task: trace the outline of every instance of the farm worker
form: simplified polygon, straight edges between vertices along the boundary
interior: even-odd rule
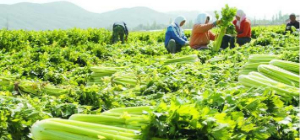
[[[186,19],[182,16],[178,16],[172,24],[168,26],[167,30],[165,34],[165,47],[169,53],[175,53],[180,52],[182,47],[185,46],[189,45],[189,43],[186,36],[185,36],[182,28],[181,28],[185,23]]]
[[[250,21],[246,18],[246,14],[241,10],[238,10],[236,14],[236,18],[233,22],[234,25],[236,30],[237,34],[236,38],[229,35],[225,35],[223,38],[222,44],[221,47],[222,48],[224,49],[228,47],[228,42],[230,42],[230,48],[234,48],[235,46],[235,41],[236,39],[236,43],[240,45],[241,46],[251,41],[251,25]]]
[[[293,32],[292,27],[296,27],[294,28],[298,29],[299,32],[299,23],[296,19],[296,18],[295,14],[291,14],[289,17],[290,20],[288,24],[287,22],[286,29],[286,33],[288,31]]]
[[[113,32],[112,39],[112,43],[115,43],[119,41],[119,40],[123,41],[121,42],[124,43],[124,35],[125,37],[125,41],[127,41],[128,35],[128,30],[125,22],[115,22],[113,25]]]
[[[192,31],[190,42],[190,47],[194,49],[200,50],[204,49],[208,49],[207,45],[209,44],[210,40],[215,40],[215,35],[209,30],[211,29],[217,25],[221,21],[216,21],[212,23],[209,23],[210,17],[209,15],[205,13],[202,13],[198,15],[194,25]]]

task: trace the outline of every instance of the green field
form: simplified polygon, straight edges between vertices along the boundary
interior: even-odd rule
[[[270,26],[266,27],[253,27],[252,32],[252,41],[246,45],[232,49],[221,50],[217,52],[209,50],[198,51],[185,47],[182,52],[175,54],[168,54],[164,46],[164,32],[131,32],[127,43],[110,45],[111,32],[103,29],[90,29],[84,30],[80,29],[45,31],[26,31],[18,30],[14,31],[0,30],[0,140],[7,140],[11,139],[20,140],[33,139],[30,129],[36,121],[51,118],[58,118],[67,119],[74,114],[100,114],[105,111],[120,107],[152,106],[152,109],[145,114],[139,114],[138,117],[147,118],[143,126],[134,126],[130,123],[125,125],[135,130],[139,130],[142,134],[134,139],[180,139],[193,140],[197,139],[210,140],[215,139],[226,140],[231,139],[258,140],[262,139],[277,140],[293,140],[299,138],[299,96],[289,91],[281,93],[281,85],[274,85],[270,87],[261,86],[257,87],[247,86],[238,81],[240,75],[245,74],[244,66],[248,61],[249,56],[253,54],[268,54],[277,55],[279,59],[299,63],[299,33],[284,35],[285,26]],[[136,115],[121,115],[125,122]],[[176,58],[189,57],[182,62]],[[99,139],[113,139],[102,135]],[[292,87],[299,91],[299,84]],[[190,30],[185,34],[190,38]]]

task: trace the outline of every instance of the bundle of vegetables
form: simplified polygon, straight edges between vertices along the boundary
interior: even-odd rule
[[[16,83],[15,86],[15,91],[16,89],[19,93],[24,94],[24,93],[27,94],[37,95],[41,94],[41,83],[37,81],[22,80],[22,81]]]
[[[101,78],[107,76],[111,76],[117,72],[124,69],[124,67],[91,67],[91,69],[93,72],[91,75],[91,77],[89,81],[90,85],[92,83],[97,84],[101,83],[102,79],[101,81]]]
[[[119,73],[115,73],[111,78],[111,83],[113,84],[117,84],[125,86],[129,86],[130,87],[142,84],[143,84],[147,83],[145,82],[146,78],[145,80],[146,77],[135,75],[137,74],[131,73],[125,73],[121,72]]]
[[[48,95],[59,96],[65,94],[67,94],[71,92],[71,88],[67,87],[57,87],[53,85],[48,84],[44,86],[43,87],[42,89],[43,93],[44,93]]]
[[[280,57],[279,55],[265,54],[253,54],[249,56],[248,62],[253,63],[265,62],[269,62],[274,59],[278,59]]]
[[[226,31],[226,30],[228,27],[232,27],[233,26],[232,22],[236,14],[237,9],[235,8],[231,8],[226,4],[224,8],[222,8],[221,12],[222,18],[220,19],[221,21],[219,25],[218,25],[220,28],[219,34],[216,40],[217,41],[214,41],[212,50],[215,51],[219,51],[219,49],[220,49],[223,37],[225,35]],[[216,12],[215,11],[216,17],[217,21],[219,18],[219,14]],[[230,28],[231,30],[233,29],[231,28]]]
[[[164,65],[174,64],[183,63],[193,63],[198,61],[198,59],[197,55],[188,55],[190,56],[178,57],[180,58],[169,59],[164,61]]]
[[[263,74],[270,78],[282,83],[284,83],[292,86],[299,87],[299,79],[300,79],[299,75],[296,74],[287,70],[280,68],[276,66],[270,65],[261,65],[259,66],[258,67],[258,71]]]
[[[298,97],[299,95],[299,88],[294,87],[274,80],[258,72],[250,72],[249,75],[240,75],[238,78],[239,83],[249,87],[260,88],[269,88],[274,90],[277,91],[276,93],[284,98],[284,100],[289,100],[294,97]],[[278,76],[280,76],[279,74]]]
[[[153,109],[153,107],[149,106],[140,106],[136,107],[132,107],[118,108],[111,109],[102,113],[103,115],[116,116],[120,116],[125,112],[126,112],[132,115],[140,115],[147,114],[147,113],[152,111]]]
[[[3,81],[3,82],[10,83],[11,87],[11,89],[13,89],[17,91],[21,94],[41,95],[44,94],[52,96],[59,96],[64,94],[68,94],[71,92],[71,88],[68,86],[55,86],[48,83],[41,82],[37,81],[33,81],[25,80],[17,81],[14,85],[12,79],[6,78],[0,78],[0,84],[2,79]],[[5,82],[4,80],[5,79]]]
[[[295,47],[287,47],[283,48],[284,50],[291,51],[299,51],[299,46]]]
[[[54,140],[59,139],[72,140],[81,139],[94,140],[98,139],[119,140],[127,140],[142,139],[142,133],[141,131],[142,127],[147,126],[150,122],[150,118],[144,115],[152,111],[152,107],[148,106],[142,106],[140,107],[134,107],[120,108],[112,109],[103,113],[99,115],[75,114],[70,117],[69,120],[57,119],[48,119],[41,121],[35,123],[32,127],[31,131],[34,139],[43,139]]]
[[[34,140],[40,140],[44,139],[51,140],[78,140],[82,139],[89,140],[97,140],[101,139],[114,140],[130,140],[139,139],[140,135],[140,131],[111,126],[109,125],[104,125],[84,122],[71,120],[55,119],[47,119],[35,123],[32,127],[31,131]]]
[[[292,61],[277,60],[276,59],[271,61],[270,60],[270,64],[281,68],[295,73],[299,75],[299,70],[300,66],[299,63],[291,62]]]
[[[73,115],[68,119],[73,120],[101,124],[114,126],[118,127],[134,129],[138,130],[142,127],[147,126],[149,123],[150,119],[149,117],[144,115],[145,114],[150,111],[151,111],[150,107],[130,107],[126,108],[123,108],[114,110],[114,109],[111,110],[107,112],[105,112],[99,115],[83,114],[75,114]]]
[[[0,90],[7,90],[11,91],[12,90],[14,86],[14,82],[15,78],[11,77],[0,77]]]
[[[252,71],[257,71],[257,67],[262,64],[269,64],[270,61],[274,59],[278,59],[279,57],[279,55],[275,55],[263,54],[252,54],[254,55],[250,55],[248,61],[243,67],[243,69],[238,73],[243,74],[247,74]]]
[[[215,57],[208,60],[207,62],[212,63],[222,61],[226,58],[222,56],[217,57],[219,56],[215,56]]]
[[[268,62],[263,62],[253,63],[247,62],[243,67],[243,69],[238,73],[243,74],[248,74],[248,73],[253,71],[257,71],[257,67],[262,64],[268,64]]]

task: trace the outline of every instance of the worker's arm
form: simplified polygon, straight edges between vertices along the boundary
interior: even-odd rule
[[[168,29],[167,33],[170,35],[171,39],[174,39],[176,43],[178,43],[183,46],[184,45],[188,44],[187,43],[187,41],[182,38],[176,33],[174,32],[176,32],[174,27],[170,26],[171,27],[168,27],[167,31]]]

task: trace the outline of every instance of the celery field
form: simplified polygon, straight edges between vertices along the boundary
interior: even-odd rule
[[[123,44],[119,43],[111,45],[111,36],[112,32],[104,29],[77,29],[45,31],[0,30],[0,140],[95,140],[99,139],[116,140],[158,140],[173,139],[196,140],[292,140],[299,139],[299,58],[299,33],[289,34],[284,34],[285,26],[252,27],[252,41],[242,46],[231,49],[217,50],[213,49],[198,51],[186,46],[180,53],[169,54],[164,46],[165,31],[151,32],[131,32],[127,42]],[[191,31],[185,31],[186,37],[190,37]]]

